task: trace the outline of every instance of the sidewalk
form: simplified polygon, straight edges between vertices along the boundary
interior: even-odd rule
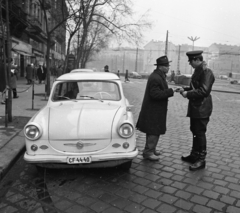
[[[26,84],[26,79],[22,78],[18,80],[18,88],[17,88],[19,99],[13,99],[12,109],[13,121],[9,123],[7,129],[4,122],[5,120],[5,105],[0,105],[0,180],[1,180],[17,159],[19,155],[21,155],[25,148],[24,134],[22,130],[25,125],[33,115],[43,107],[47,102],[45,95],[45,84],[35,84],[34,89],[35,90],[34,103],[32,101],[32,86]],[[240,85],[229,84],[229,81],[217,79],[213,87],[213,91],[230,93],[235,93],[240,94]]]
[[[5,105],[0,104],[0,181],[18,157],[25,149],[24,136],[22,129],[32,116],[47,103],[45,96],[45,84],[40,84],[36,83],[34,86],[34,94],[35,92],[34,101],[32,99],[32,89],[33,89],[32,85],[26,85],[27,82],[25,78],[20,78],[17,82],[17,90],[19,98],[15,99],[12,99],[12,115],[13,121],[8,123],[8,127],[5,127]]]

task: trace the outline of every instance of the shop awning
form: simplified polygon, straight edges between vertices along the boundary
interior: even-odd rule
[[[12,49],[13,51],[22,55],[31,57],[34,55],[31,54],[20,50]]]

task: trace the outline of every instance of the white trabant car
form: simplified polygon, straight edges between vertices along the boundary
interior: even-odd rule
[[[130,169],[133,158],[137,156],[138,152],[136,145],[136,136],[133,117],[131,110],[132,107],[124,95],[120,79],[116,74],[103,72],[77,72],[62,75],[54,81],[47,105],[34,115],[24,128],[26,147],[24,158],[28,163],[33,163],[37,166],[50,168],[75,167],[108,167],[119,166],[126,169]]]

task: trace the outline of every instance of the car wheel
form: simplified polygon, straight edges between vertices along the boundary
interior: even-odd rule
[[[119,166],[119,168],[126,170],[129,170],[131,168],[132,162],[133,161],[129,161],[125,163],[124,163]]]

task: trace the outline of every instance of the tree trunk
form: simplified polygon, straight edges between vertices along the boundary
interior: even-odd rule
[[[50,47],[50,40],[51,42],[50,38],[51,39],[49,35],[48,34],[47,49],[47,53],[46,58],[47,56],[46,61],[46,76],[47,84],[45,86],[45,91],[47,96],[51,95],[50,94],[50,87],[51,89],[50,84],[50,74],[49,63]]]
[[[10,1],[6,0],[6,21],[7,37],[7,52],[8,56],[7,63],[8,61],[7,72],[7,76],[8,80],[7,85],[9,86],[10,77],[11,61],[11,48],[10,35],[9,18],[9,2]],[[12,122],[12,94],[11,90],[8,90],[8,101],[7,105],[8,115],[8,121],[11,122]]]
[[[67,71],[68,60],[68,56],[70,51],[70,45],[73,35],[71,34],[68,40],[67,47],[67,51],[65,60],[64,65],[64,71],[62,72],[66,73]]]

